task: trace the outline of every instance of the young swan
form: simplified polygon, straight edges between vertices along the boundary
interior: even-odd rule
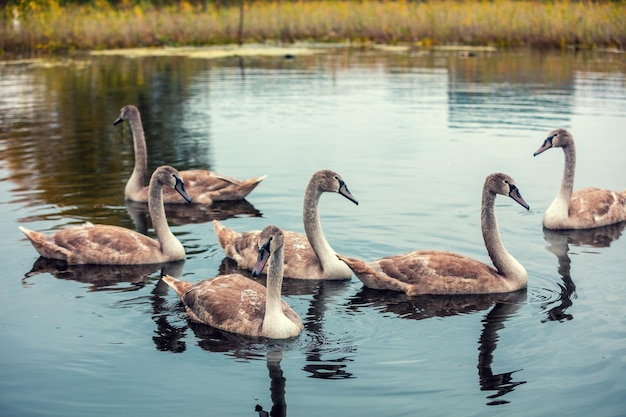
[[[269,259],[267,282],[267,288],[256,282],[239,274],[231,274],[203,280],[194,284],[182,281],[167,275],[162,278],[180,297],[190,318],[195,321],[223,330],[248,336],[265,337],[273,339],[283,339],[297,336],[302,332],[303,325],[299,317],[288,304],[281,299],[281,291],[283,276],[284,244],[285,239],[281,230],[275,226],[266,226],[260,234],[258,242],[258,260],[253,272],[253,276],[259,276]]]
[[[540,148],[533,154],[536,156],[553,147],[562,147],[565,158],[565,165],[560,188],[555,198],[544,214],[543,225],[549,229],[586,229],[604,226],[626,221],[626,191],[618,192],[590,187],[573,192],[573,187],[575,171],[576,155],[574,139],[570,132],[564,129],[558,129],[551,132]]]
[[[496,269],[471,258],[457,254],[443,251],[417,251],[399,255],[388,256],[371,262],[365,262],[344,256],[336,255],[342,260],[347,263],[361,281],[368,287],[375,289],[384,289],[404,292],[410,296],[424,294],[472,294],[512,292],[524,288],[527,284],[528,278],[526,270],[514,257],[509,254],[502,243],[495,214],[494,203],[497,194],[507,195],[525,208],[530,209],[522,197],[512,178],[502,173],[494,173],[487,177],[483,188],[481,212],[481,226],[485,245]]]
[[[70,264],[131,265],[161,263],[185,259],[185,251],[182,245],[172,233],[166,219],[162,198],[162,189],[164,185],[174,188],[187,202],[191,202],[178,171],[171,166],[160,166],[153,174],[150,181],[150,198],[148,202],[150,214],[158,241],[135,231],[121,227],[108,225],[94,225],[90,223],[80,226],[69,227],[48,236],[19,226],[20,230],[26,235],[40,255],[46,258],[62,260]]]
[[[180,172],[182,178],[194,203],[209,205],[215,201],[228,201],[244,199],[265,177],[251,178],[242,181],[206,170],[188,170]],[[114,126],[127,119],[130,126],[134,142],[135,164],[132,174],[125,187],[125,199],[145,203],[148,199],[148,187],[144,187],[145,175],[147,168],[147,154],[145,138],[139,111],[134,105],[127,105],[122,108],[118,119],[114,120]],[[164,189],[164,203],[181,203],[180,199],[172,192]]]
[[[330,170],[323,170],[315,173],[311,178],[305,192],[303,212],[303,219],[306,236],[292,231],[285,231],[285,264],[284,271],[285,277],[307,279],[349,279],[352,275],[351,270],[342,262],[337,259],[333,250],[324,236],[321,226],[318,210],[320,196],[325,192],[336,192],[358,205],[358,201],[353,197],[340,175]],[[228,228],[214,220],[214,230],[227,257],[234,260],[239,268],[250,270],[255,266],[256,258],[256,243],[259,238],[259,231],[245,232],[241,234]]]

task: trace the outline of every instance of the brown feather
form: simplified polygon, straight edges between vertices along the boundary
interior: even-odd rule
[[[336,255],[348,265],[366,287],[380,290],[385,289],[403,292],[410,296],[425,294],[475,294],[512,292],[525,287],[527,282],[527,272],[506,250],[501,243],[494,211],[495,194],[508,195],[528,210],[528,206],[522,198],[512,178],[502,173],[495,173],[487,176],[483,189],[483,198],[481,210],[481,226],[486,247],[497,269],[469,257],[446,251],[418,251],[397,255],[387,256],[371,262],[366,262],[340,255]]]
[[[323,273],[319,260],[305,235],[290,231],[283,231],[285,239],[285,253],[284,276],[291,278],[303,278],[315,276],[321,276]],[[258,251],[255,247],[259,239],[260,231],[251,231],[239,233],[222,225],[219,221],[214,221],[214,228],[221,246],[224,248],[226,256],[234,260],[239,268],[247,270],[252,270],[256,263]],[[267,269],[267,265],[264,269],[266,274]]]
[[[175,278],[168,276],[163,277],[164,281],[178,293],[191,319],[226,331],[251,336],[261,336],[280,339],[299,335],[303,328],[300,318],[280,296],[283,278],[284,237],[280,229],[271,225],[264,228],[257,240],[257,249],[260,270],[264,262],[269,262],[267,287],[239,274],[231,274],[203,280],[195,284],[183,283]],[[253,274],[258,275],[258,271],[255,267]]]
[[[143,264],[154,264],[182,260],[185,256],[184,248],[171,232],[168,227],[162,203],[159,201],[163,185],[175,186],[180,180],[178,173],[174,168],[167,166],[161,166],[153,173],[151,185],[155,195],[149,205],[150,210],[159,241],[132,230],[116,226],[106,225],[95,225],[88,223],[81,226],[74,226],[63,229],[51,235],[44,235],[20,226],[20,230],[25,234],[40,255],[52,259],[64,260],[70,264],[132,265]]]
[[[203,323],[222,330],[249,336],[261,336],[266,304],[266,287],[242,275],[236,274],[230,274],[200,281],[194,284],[183,282],[167,275],[162,278],[167,284],[175,290],[181,299],[190,318],[198,322]],[[283,312],[292,322],[301,324],[300,318],[286,302],[281,301]]]

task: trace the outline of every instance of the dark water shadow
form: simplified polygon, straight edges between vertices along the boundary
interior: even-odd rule
[[[409,297],[405,294],[393,291],[383,291],[363,287],[356,295],[350,298],[347,306],[350,311],[358,311],[365,308],[374,308],[381,313],[386,314],[391,313],[403,319],[418,320],[467,314],[490,309],[482,320],[483,328],[478,339],[478,349],[479,353],[477,363],[480,391],[496,392],[486,397],[489,401],[486,405],[497,405],[509,402],[499,398],[513,391],[518,386],[528,381],[515,381],[512,375],[522,369],[493,374],[492,365],[499,338],[498,331],[505,327],[505,322],[510,318],[515,316],[527,298],[527,289],[505,294],[456,295],[448,296],[423,296]]]
[[[165,204],[166,217],[169,223],[180,225],[205,223],[215,220],[224,220],[235,217],[262,217],[262,213],[246,200],[244,199],[233,201],[225,201],[215,202],[211,205],[191,204]],[[146,234],[148,227],[148,207],[147,203],[143,203],[131,201],[126,201],[126,208],[136,227],[139,232]]]
[[[290,295],[311,294],[311,299],[306,314],[300,314],[304,324],[304,331],[299,337],[286,340],[272,340],[260,337],[250,337],[223,331],[188,319],[183,305],[178,299],[174,306],[166,301],[168,292],[167,286],[161,279],[153,292],[155,296],[153,319],[157,327],[153,340],[158,351],[183,352],[187,349],[185,338],[189,330],[193,332],[197,345],[204,350],[221,353],[237,361],[266,360],[270,378],[270,387],[272,406],[268,413],[261,404],[256,404],[254,409],[259,415],[286,416],[286,407],[285,392],[286,380],[280,365],[283,351],[305,350],[307,364],[302,368],[311,378],[332,379],[344,379],[354,377],[346,368],[351,359],[342,352],[356,352],[355,346],[344,347],[344,341],[334,341],[324,333],[323,324],[329,298],[342,296],[349,287],[349,281],[317,281],[287,279],[283,281],[283,294]],[[226,258],[220,266],[219,274],[240,273],[266,286],[266,275],[253,279],[248,271],[239,270],[234,262]],[[341,356],[326,359],[325,355],[336,355],[338,349],[332,347],[342,345]],[[185,317],[184,321],[177,320],[174,316]]]
[[[157,350],[178,353],[184,352],[187,348],[185,340],[188,330],[192,331],[199,347],[206,351],[220,353],[230,357],[234,360],[246,362],[265,359],[270,379],[269,389],[272,405],[270,412],[264,410],[262,405],[257,403],[250,408],[262,416],[286,416],[287,405],[285,396],[286,388],[286,380],[281,365],[284,349],[290,350],[292,345],[297,344],[297,340],[273,341],[265,338],[244,336],[224,331],[187,319],[180,325],[171,324],[167,317],[172,313],[172,306],[167,304],[165,297],[168,286],[160,279],[153,292],[155,296],[153,305],[154,311],[153,319],[157,327],[153,339]],[[186,315],[183,304],[179,302],[173,308],[176,313],[182,315]]]
[[[543,228],[544,238],[550,245],[545,248],[557,257],[558,263],[558,272],[561,277],[561,281],[558,285],[560,290],[558,298],[542,304],[542,310],[546,312],[546,317],[541,322],[553,321],[562,322],[572,320],[574,316],[567,312],[576,297],[576,286],[571,276],[571,259],[569,254],[573,253],[570,249],[570,245],[578,247],[598,248],[609,247],[611,243],[620,237],[625,226],[626,222],[594,229],[576,230],[552,230]]]
[[[157,278],[166,273],[175,276],[180,276],[185,261],[145,265],[71,265],[64,261],[39,257],[33,265],[30,271],[26,273],[22,281],[24,286],[33,286],[32,277],[39,274],[48,273],[59,279],[70,280],[90,285],[87,290],[91,292],[102,291],[115,291],[119,292],[134,291],[144,288],[146,284],[156,277],[152,275],[161,270]]]

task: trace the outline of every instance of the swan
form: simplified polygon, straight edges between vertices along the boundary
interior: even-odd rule
[[[369,288],[391,290],[403,292],[410,296],[425,294],[475,294],[512,292],[526,287],[528,279],[526,270],[506,249],[501,240],[494,208],[496,194],[507,195],[528,210],[529,206],[522,197],[513,179],[508,175],[501,173],[495,173],[487,176],[483,187],[481,213],[481,227],[485,245],[496,269],[469,257],[449,252],[424,250],[389,256],[374,261],[368,262],[340,255],[336,255],[349,266],[360,280]]]
[[[266,176],[241,180],[219,174],[206,170],[197,169],[181,171],[181,176],[194,203],[209,205],[216,201],[227,201],[244,199]],[[144,187],[145,175],[147,168],[147,153],[144,132],[139,111],[135,105],[125,105],[120,112],[120,116],[112,123],[116,125],[125,121],[129,122],[134,142],[135,162],[133,171],[125,187],[125,199],[133,201],[148,202],[148,187]],[[181,203],[179,197],[172,191],[164,190],[164,203]]]
[[[69,227],[48,236],[19,226],[20,230],[25,234],[40,255],[46,258],[62,260],[70,264],[128,265],[153,264],[182,260],[186,257],[184,248],[168,227],[162,197],[162,189],[164,185],[172,186],[186,201],[191,202],[179,173],[175,168],[168,166],[161,166],[153,172],[150,182],[150,199],[148,203],[151,217],[158,241],[135,231],[121,227],[108,225],[94,225],[89,222],[83,225]]]
[[[284,231],[285,239],[285,264],[284,271],[285,277],[308,279],[349,279],[352,275],[350,268],[338,259],[325,237],[322,230],[318,210],[318,205],[321,194],[325,192],[336,192],[358,205],[358,202],[349,191],[346,184],[340,175],[330,170],[322,170],[313,174],[305,191],[303,213],[303,219],[306,236],[292,231]],[[234,260],[241,269],[251,270],[255,267],[256,253],[255,247],[259,237],[259,231],[254,231],[239,233],[226,227],[214,219],[214,230],[227,257]]]
[[[567,129],[556,129],[550,133],[541,146],[532,156],[536,156],[553,147],[561,147],[564,153],[565,164],[560,188],[556,196],[544,214],[543,221],[544,227],[550,229],[586,229],[604,226],[626,221],[626,191],[618,192],[590,187],[573,192],[576,158],[575,143],[572,135]]]
[[[269,259],[267,279],[267,288],[260,284],[240,274],[230,274],[202,280],[194,284],[165,275],[161,278],[178,294],[184,305],[187,313],[192,320],[226,331],[249,336],[282,339],[298,336],[303,329],[303,324],[297,313],[285,302],[281,299],[281,290],[283,278],[284,245],[285,239],[283,232],[276,226],[271,225],[264,228],[258,237],[257,262],[252,272],[253,276],[259,276]]]

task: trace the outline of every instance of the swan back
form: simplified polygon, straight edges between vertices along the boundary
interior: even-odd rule
[[[108,225],[94,225],[90,223],[80,226],[74,226],[63,229],[51,235],[46,235],[20,227],[22,231],[28,238],[41,256],[52,259],[62,260],[72,264],[128,265],[161,263],[182,260],[185,256],[185,251],[183,246],[169,230],[161,198],[161,189],[165,185],[175,188],[184,198],[188,199],[183,183],[176,169],[168,166],[163,166],[155,170],[152,177],[150,187],[152,197],[149,203],[150,212],[158,241],[129,229]]]
[[[422,294],[462,294],[503,293],[519,290],[526,286],[528,277],[525,268],[507,252],[501,240],[495,214],[494,205],[496,194],[506,195],[527,209],[529,208],[511,177],[502,173],[494,173],[485,178],[481,209],[481,225],[486,248],[494,264],[495,268],[468,257],[450,252],[421,250],[398,255],[394,255],[368,262],[340,255],[336,255],[348,265],[366,286],[375,289],[383,289],[404,292],[411,296]]]
[[[280,295],[282,283],[282,263],[283,241],[282,232],[274,226],[268,226],[261,232],[258,251],[259,271],[263,270],[265,263],[269,262],[267,288],[248,278],[238,274],[231,274],[201,281],[195,284],[186,283],[170,276],[164,276],[162,280],[175,290],[181,299],[191,319],[226,331],[251,336],[258,336],[279,339],[294,337],[301,333],[303,325],[299,317],[287,303],[282,300]]]
[[[334,252],[323,233],[319,215],[319,202],[321,194],[328,192],[338,193],[354,203],[359,204],[357,200],[350,192],[343,178],[336,172],[329,170],[321,170],[313,174],[308,183],[305,192],[303,206],[303,222],[306,235],[291,231],[283,231],[284,239],[284,276],[291,278],[310,279],[350,279],[353,273],[346,264],[338,260]],[[252,270],[257,262],[258,246],[260,231],[254,231],[239,233],[228,228],[214,219],[214,229],[219,241],[220,245],[224,250],[227,257],[237,262],[238,267],[243,269]]]
[[[209,170],[195,169],[182,171],[180,175],[186,185],[194,203],[208,205],[216,201],[232,201],[244,199],[266,177],[263,176],[241,180],[218,174]],[[147,202],[149,197],[148,187],[144,186],[145,177],[147,170],[147,148],[140,113],[135,105],[125,105],[120,111],[119,117],[114,121],[114,126],[127,120],[131,129],[133,138],[135,162],[133,171],[125,187],[125,198],[132,201]],[[173,190],[163,189],[163,201],[170,204],[178,204],[182,202]]]

